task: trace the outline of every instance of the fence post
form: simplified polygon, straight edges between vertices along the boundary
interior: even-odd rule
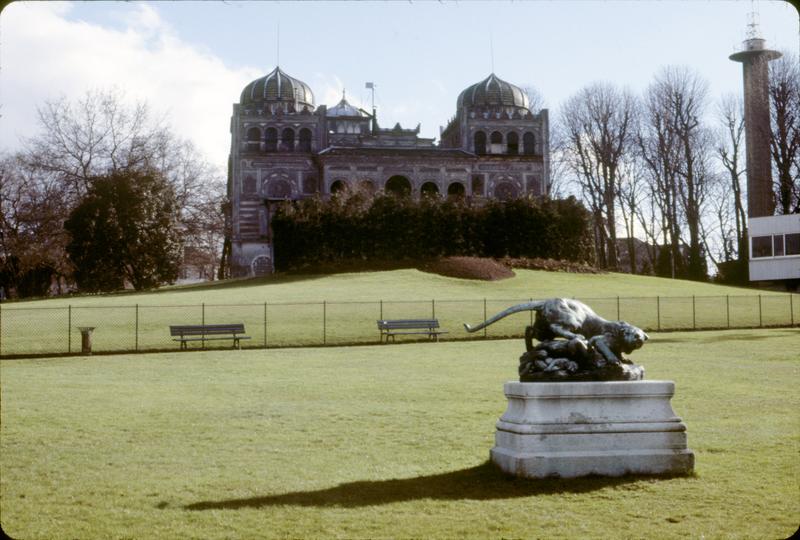
[[[730,329],[730,308],[729,295],[726,295],[726,310],[727,328]]]
[[[379,316],[379,320],[383,320],[383,303],[382,299],[380,300],[379,301],[379,312],[380,310]]]
[[[0,302],[0,356],[2,356],[2,302]]]
[[[323,301],[323,345],[327,344],[326,343],[326,301]]]
[[[790,322],[791,326],[794,326],[794,322],[793,301],[793,296],[794,296],[791,292],[789,296],[790,302]]]
[[[661,328],[660,305],[660,296],[657,296],[657,328],[660,332]]]
[[[72,312],[71,305],[72,304],[68,305],[68,353],[71,353],[71,326]]]
[[[266,350],[267,346],[267,302],[264,302],[264,323],[263,327],[264,333],[264,347]]]
[[[204,327],[205,325],[205,304],[201,302],[201,323]],[[201,340],[202,348],[203,349],[205,349],[205,339]],[[204,338],[206,336],[205,335],[201,336]]]
[[[487,317],[487,301],[485,297],[483,300],[483,321],[486,321]],[[488,337],[487,336],[487,330],[485,326],[484,328],[484,338]]]
[[[762,307],[761,294],[758,295],[759,311],[759,327],[763,327],[762,311]]]
[[[620,318],[620,297],[618,296],[617,295],[616,300],[617,319],[619,322]]]
[[[693,325],[693,330],[696,330],[696,314],[695,299],[695,295],[692,295],[692,305]]]
[[[139,338],[139,306],[138,302],[135,306],[135,351],[138,352],[139,346],[138,348]]]
[[[432,319],[434,319],[436,318],[435,311],[435,299],[432,299],[431,301],[432,315]]]

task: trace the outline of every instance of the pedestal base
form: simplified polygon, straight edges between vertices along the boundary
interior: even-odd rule
[[[614,382],[505,383],[504,388],[508,401],[508,409],[498,421],[494,447],[491,451],[491,460],[504,471],[517,476],[534,478],[555,477],[569,478],[588,475],[617,476],[628,474],[687,474],[694,469],[694,454],[687,448],[686,427],[673,411],[670,400],[674,393],[674,383],[670,381],[626,381]]]

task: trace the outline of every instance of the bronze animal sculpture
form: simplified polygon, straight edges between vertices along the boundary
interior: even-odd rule
[[[569,340],[577,338],[595,346],[608,362],[619,363],[621,352],[629,353],[642,346],[649,336],[640,329],[623,321],[609,321],[599,316],[587,305],[577,300],[558,298],[545,300],[539,300],[515,305],[474,326],[464,324],[466,332],[475,332],[509,315],[522,311],[536,311],[536,316],[532,334],[526,332],[526,341],[530,350],[529,338],[532,337],[540,341],[548,341],[560,336]]]

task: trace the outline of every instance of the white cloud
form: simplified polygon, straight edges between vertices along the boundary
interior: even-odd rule
[[[238,101],[240,91],[248,82],[263,74],[256,68],[229,69],[216,55],[200,51],[180,39],[154,8],[140,3],[124,21],[120,30],[68,18],[71,8],[68,3],[12,3],[4,9],[0,18],[0,34],[3,38],[0,60],[0,102],[2,106],[2,121],[0,125],[0,147],[11,149],[19,147],[20,137],[36,133],[36,108],[46,101],[63,96],[73,100],[91,89],[118,87],[132,100],[146,100],[158,117],[166,113],[174,130],[181,135],[192,140],[214,163],[225,168],[230,145],[229,123],[233,103]]]

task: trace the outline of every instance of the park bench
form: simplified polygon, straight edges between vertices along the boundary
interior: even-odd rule
[[[170,332],[173,337],[173,341],[179,341],[181,350],[186,350],[188,341],[199,341],[203,342],[213,340],[218,340],[233,339],[233,348],[237,348],[241,349],[240,340],[245,339],[250,339],[250,336],[240,335],[245,332],[243,323],[236,324],[219,324],[197,325],[170,325]]]
[[[429,336],[429,338],[439,340],[439,335],[448,332],[438,330],[440,326],[437,319],[401,319],[397,320],[378,320],[377,325],[381,335],[381,342],[387,342],[391,336],[393,342],[396,335],[425,334]]]

